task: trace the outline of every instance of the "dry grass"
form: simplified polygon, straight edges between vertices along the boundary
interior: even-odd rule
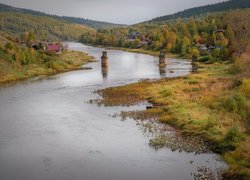
[[[242,80],[228,73],[233,64],[217,64],[199,66],[204,66],[198,72],[187,77],[182,78],[166,79],[155,81],[146,81],[120,87],[106,89],[99,91],[103,98],[100,103],[110,106],[117,105],[133,105],[145,100],[147,100],[157,106],[161,109],[158,114],[160,122],[167,123],[180,129],[184,134],[191,135],[198,135],[214,144],[214,151],[221,153],[226,161],[229,163],[230,168],[227,175],[234,176],[238,178],[249,177],[250,173],[249,166],[249,160],[250,156],[249,149],[250,140],[249,133],[250,110],[249,85],[249,79]]]

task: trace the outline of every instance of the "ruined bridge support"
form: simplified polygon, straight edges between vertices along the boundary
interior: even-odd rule
[[[161,66],[166,65],[165,58],[166,60],[166,55],[165,51],[160,51],[159,60],[159,65]]]
[[[108,66],[108,58],[107,53],[108,52],[104,51],[102,53],[101,59],[101,63],[103,68],[107,68]]]

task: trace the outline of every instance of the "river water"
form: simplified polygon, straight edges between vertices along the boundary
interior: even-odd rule
[[[0,180],[7,180],[133,180],[171,180],[194,179],[194,175],[199,167],[207,167],[213,170],[227,166],[219,160],[216,154],[200,154],[172,151],[167,148],[156,150],[148,145],[149,139],[141,131],[134,120],[130,119],[123,121],[118,117],[111,116],[124,110],[145,109],[145,104],[132,107],[105,107],[94,104],[89,104],[88,101],[97,97],[93,91],[107,87],[121,85],[136,82],[142,79],[152,79],[166,77],[182,76],[190,73],[192,69],[191,64],[185,60],[168,59],[168,64],[166,68],[158,68],[158,58],[153,56],[114,50],[108,50],[110,69],[102,69],[100,64],[101,48],[90,47],[77,43],[68,43],[71,50],[84,51],[95,57],[98,62],[86,65],[92,70],[81,70],[40,78],[35,78],[25,81],[7,85],[0,88]]]

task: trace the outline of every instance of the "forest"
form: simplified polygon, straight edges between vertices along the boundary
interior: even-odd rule
[[[250,12],[247,8],[246,10],[238,10],[211,15],[200,18],[178,19],[172,23],[167,21],[163,24],[159,25],[156,23],[144,23],[125,28],[118,28],[102,30],[97,30],[97,33],[89,32],[81,36],[80,41],[88,44],[110,46],[121,47],[135,49],[153,50],[154,51],[164,50],[168,53],[178,54],[182,57],[187,58],[197,57],[198,61],[207,62],[211,62],[231,60],[236,60],[239,55],[249,52],[249,44],[248,40],[250,36],[248,29],[249,27]]]
[[[77,41],[79,37],[83,34],[85,34],[88,32],[93,32],[95,31],[91,28],[83,25],[70,23],[52,18],[44,16],[35,16],[28,14],[23,13],[7,12],[2,12],[4,13],[0,13],[0,31],[7,32],[12,34],[16,36],[20,35],[25,32],[31,32],[35,33],[37,37],[41,40],[73,40]]]
[[[213,4],[189,9],[169,15],[155,18],[148,22],[153,22],[158,21],[158,22],[162,21],[171,20],[179,18],[186,18],[193,17],[204,16],[204,14],[219,12],[223,11],[227,11],[231,10],[249,8],[250,6],[250,1],[246,0],[228,0],[230,1],[226,1],[219,3]]]
[[[121,27],[126,25],[117,24],[106,22],[97,21],[88,19],[72,17],[64,16],[60,16],[48,14],[41,12],[27,9],[19,8],[12,7],[7,5],[3,4],[0,3],[0,12],[6,12],[19,13],[23,13],[35,16],[43,16],[56,19],[62,21],[70,23],[74,23],[88,26],[94,28],[100,29],[116,27]]]

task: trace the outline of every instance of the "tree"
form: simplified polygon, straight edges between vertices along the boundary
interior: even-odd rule
[[[216,37],[217,38],[215,33],[213,32],[211,36],[211,44],[214,45],[216,44],[216,39],[217,41]]]
[[[166,48],[167,50],[167,52],[171,52],[173,47],[171,43],[168,43]]]
[[[124,45],[123,40],[122,38],[121,38],[119,38],[117,44],[118,47],[123,47],[123,43]]]
[[[190,18],[192,19],[189,19],[188,24],[189,25],[187,25],[192,36],[194,36],[198,34],[197,26],[194,20],[195,19]]]
[[[141,40],[137,37],[136,37],[133,44],[133,48],[138,48],[141,44]]]
[[[190,53],[192,57],[192,61],[195,62],[199,61],[198,60],[198,58],[200,54],[199,50],[196,48],[192,48]]]
[[[229,52],[228,48],[224,47],[225,48],[222,48],[221,52],[221,56],[222,60],[228,60],[229,58]]]
[[[195,44],[200,43],[200,42],[202,39],[199,35],[195,35],[193,38],[193,39],[195,43]]]
[[[153,46],[155,51],[156,50],[160,50],[162,47],[162,43],[158,41],[154,41]]]
[[[12,43],[8,42],[7,44],[6,42],[5,48],[9,50],[12,50],[14,47]]]
[[[226,32],[225,30],[225,35],[228,39],[232,40],[230,39],[234,39],[235,34],[231,26],[232,25],[227,25]]]
[[[217,44],[221,46],[222,47],[227,47],[229,43],[228,38],[227,40],[222,32],[220,32],[219,34],[218,32],[218,37]]]

